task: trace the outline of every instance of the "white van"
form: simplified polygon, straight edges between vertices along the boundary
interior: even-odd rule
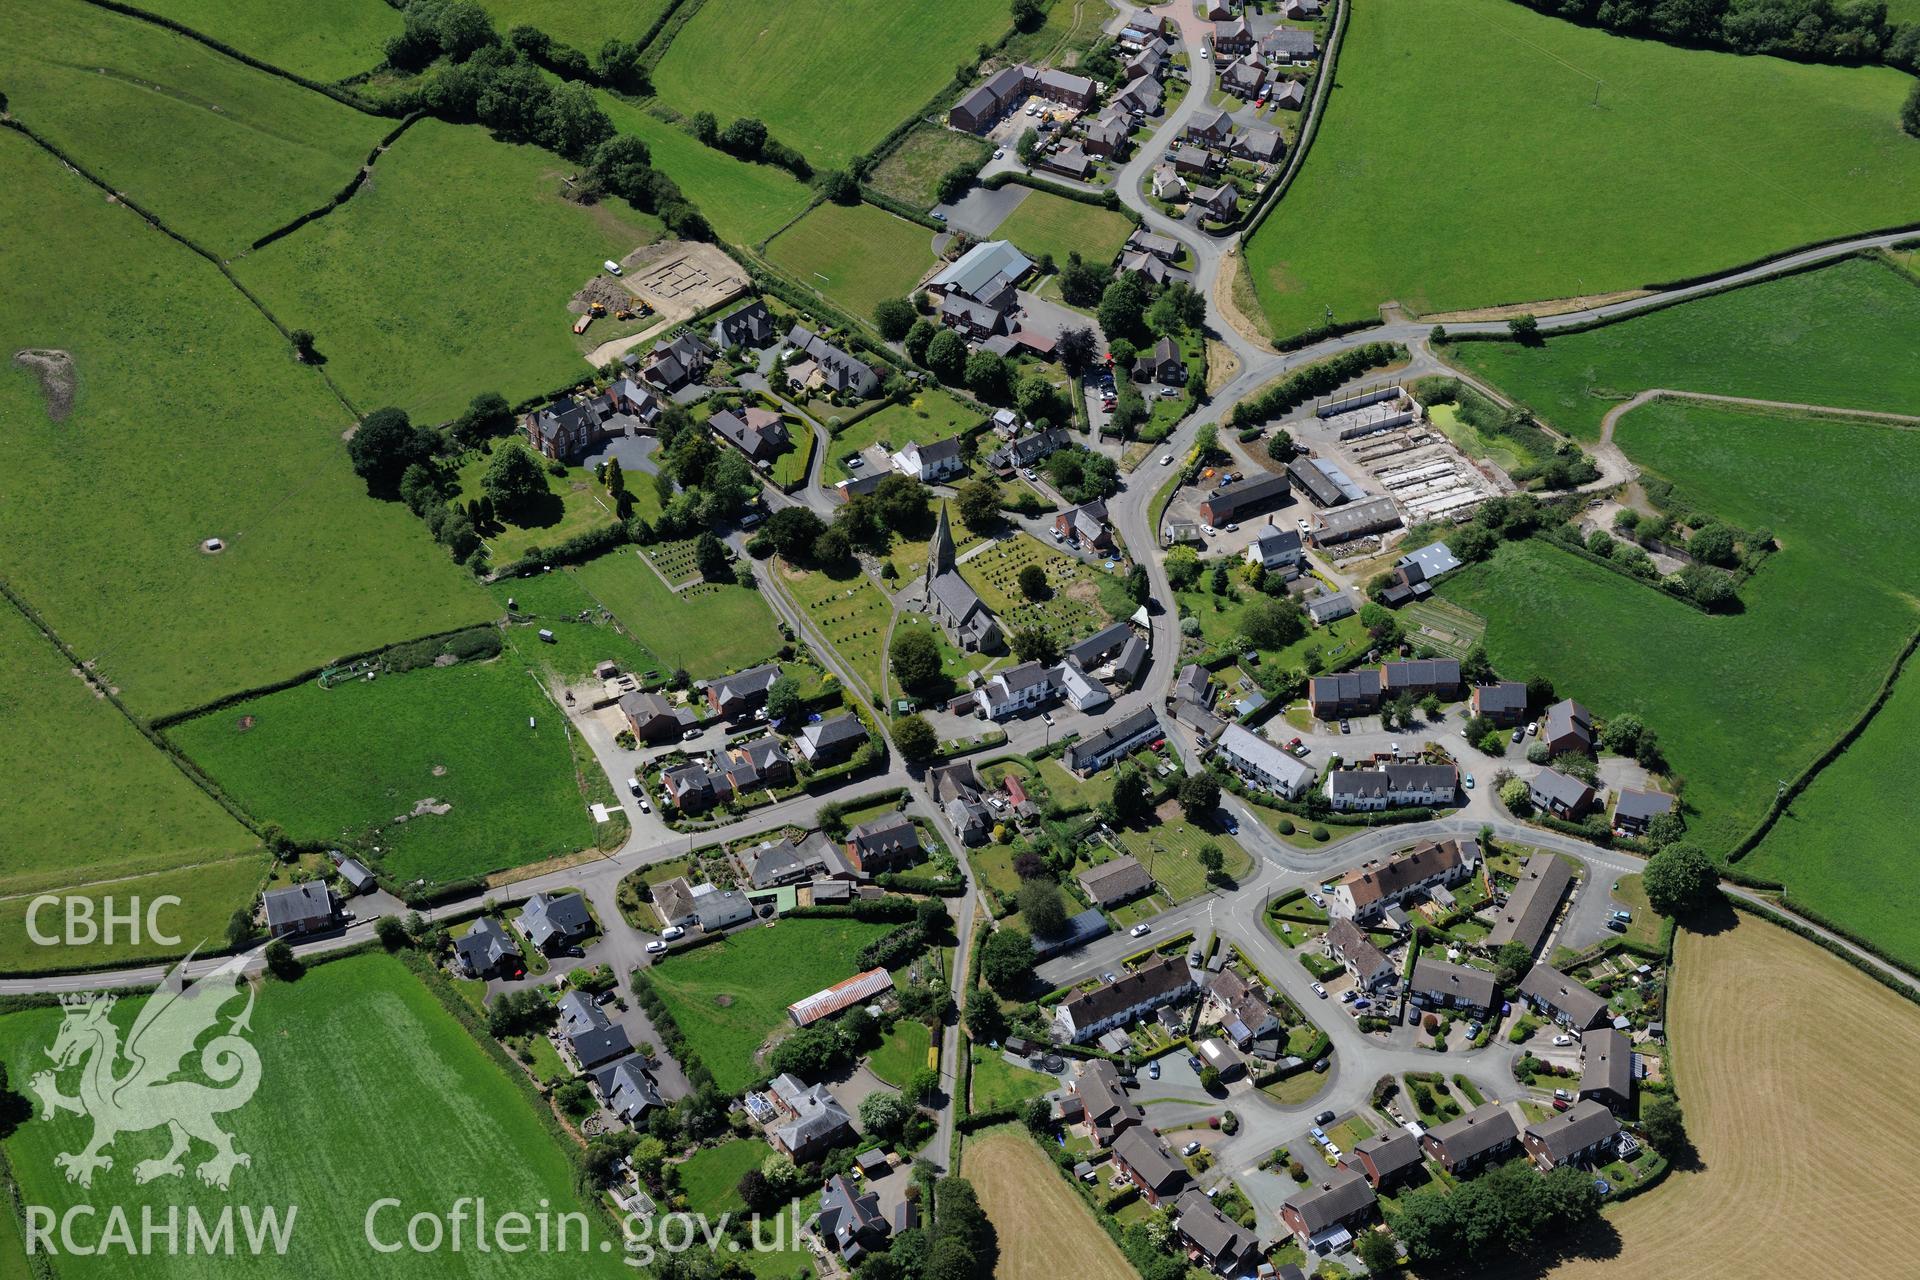
[[[623,272],[622,268],[619,263],[613,260],[604,260],[603,265],[604,269],[611,275],[617,277],[621,276]]]

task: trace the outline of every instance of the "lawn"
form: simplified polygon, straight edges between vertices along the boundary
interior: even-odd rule
[[[549,571],[535,576],[494,582],[488,589],[505,614],[509,599],[515,603],[505,638],[525,665],[540,668],[564,683],[588,681],[600,662],[610,660],[648,685],[663,684],[672,671],[658,656],[627,634],[580,584],[575,574]],[[553,633],[551,643],[538,637],[540,629]]]
[[[449,881],[525,864],[592,846],[595,832],[571,766],[564,719],[512,652],[492,661],[421,670],[323,689],[315,680],[177,724],[167,736],[261,820],[279,823],[297,840],[371,839],[388,871],[401,880]],[[451,805],[443,814],[423,811],[430,806]]]
[[[1042,627],[1064,645],[1090,634],[1112,621],[1100,602],[1095,570],[1046,546],[1024,531],[1001,541],[959,566],[962,575],[996,616],[1009,636],[1026,627]],[[1038,563],[1046,573],[1049,594],[1039,600],[1028,600],[1016,582],[1021,568]]]
[[[748,163],[702,143],[679,124],[663,119],[647,109],[605,92],[595,96],[620,132],[643,138],[651,151],[653,164],[668,174],[707,217],[722,238],[744,246],[756,246],[805,211],[816,193],[785,170],[772,165]]]
[[[843,575],[821,569],[802,569],[780,562],[775,569],[783,586],[876,700],[882,696],[883,668],[887,662],[885,648],[892,611],[891,601],[858,566]]]
[[[1620,1239],[1600,1257],[1571,1260],[1547,1273],[1554,1280],[1588,1280],[1685,1275],[1692,1280],[1729,1280],[1774,1270],[1766,1259],[1813,1250],[1841,1273],[1892,1280],[1908,1266],[1895,1260],[1920,1247],[1920,1217],[1900,1213],[1866,1236],[1846,1223],[1850,1204],[1920,1204],[1920,1185],[1905,1153],[1920,1136],[1920,1119],[1906,1108],[1880,1109],[1886,1085],[1907,1070],[1920,1021],[1916,1008],[1823,951],[1770,925],[1746,917],[1708,936],[1683,931],[1678,939],[1668,1019],[1676,1081],[1701,1168],[1672,1174],[1660,1189],[1609,1211],[1608,1222]],[[1790,1139],[1795,1134],[1820,1134],[1820,1141],[1802,1146]]]
[[[223,257],[245,251],[253,240],[326,203],[350,180],[369,152],[396,122],[367,114],[216,52],[186,36],[76,0],[45,0],[10,12],[8,38],[0,48],[0,72],[11,114],[68,152],[74,159],[190,239]],[[119,263],[115,276],[137,268],[138,256]]]
[[[761,1073],[758,1055],[771,1037],[789,1026],[788,1005],[856,974],[860,950],[892,930],[892,925],[833,918],[801,918],[738,932],[723,940],[669,958],[648,970],[652,983],[686,1037],[689,1048],[706,1065],[723,1094],[739,1093]]]
[[[938,386],[928,385],[919,390],[907,403],[890,403],[849,425],[832,437],[830,457],[824,477],[828,483],[862,473],[846,469],[845,460],[878,442],[891,451],[903,448],[909,441],[925,445],[981,426],[984,414]]]
[[[1816,66],[1623,39],[1499,0],[1376,0],[1354,10],[1326,120],[1294,185],[1248,247],[1248,268],[1272,331],[1289,336],[1327,322],[1375,320],[1379,304],[1396,299],[1414,314],[1607,293],[1734,267],[1800,244],[1911,221],[1920,189],[1920,144],[1893,124],[1912,79],[1889,68]],[[1445,162],[1436,165],[1433,103],[1447,101]]]
[[[1507,342],[1464,342],[1449,347],[1447,355],[1557,427],[1582,439],[1599,439],[1602,418],[1613,406],[1642,390],[1660,388],[1869,410],[1920,413],[1920,285],[1876,258],[1861,256],[1818,270],[1756,284],[1530,346]]]
[[[0,379],[0,471],[16,500],[0,502],[0,552],[10,584],[143,716],[173,712],[324,664],[334,657],[483,619],[487,601],[402,505],[370,500],[347,464],[340,436],[352,421],[315,375],[290,361],[284,339],[206,262],[152,230],[10,130],[0,135],[0,164],[14,179],[0,187],[0,224],[9,227],[8,289],[0,293],[0,349],[58,348],[72,354],[77,387],[70,417],[52,422],[38,380],[9,360]],[[226,549],[204,555],[199,544],[217,535]]]
[[[816,169],[844,168],[946,85],[958,63],[1005,33],[1011,24],[1006,5],[997,0],[955,0],[935,6],[898,4],[877,0],[712,0],[678,33],[653,75],[660,96],[683,112],[712,111],[723,124],[740,116],[758,117],[778,139],[806,154]]]
[[[938,202],[937,191],[939,180],[949,171],[962,164],[979,165],[990,155],[989,144],[979,138],[922,121],[874,169],[868,180],[871,186],[885,194],[914,207],[929,209]]]
[[[846,206],[828,203],[817,207],[766,245],[765,257],[803,286],[815,290],[859,320],[868,320],[879,301],[908,295],[934,263],[930,230],[869,205]]]
[[[381,64],[386,41],[404,28],[401,13],[383,0],[327,0],[320,4],[292,6],[280,0],[144,0],[140,7],[216,39],[263,62],[321,82],[338,81]]]
[[[1126,1276],[1134,1269],[1084,1203],[1067,1184],[1046,1153],[1025,1133],[1010,1125],[969,1137],[964,1146],[961,1173],[972,1183],[997,1235],[998,1259],[994,1274],[1001,1280],[1057,1280],[1061,1277]]]
[[[1240,585],[1230,585],[1230,594],[1216,597],[1207,586],[1175,593],[1184,615],[1199,619],[1202,640],[1210,649],[1237,644],[1241,633],[1242,615],[1258,594]],[[1365,643],[1367,632],[1355,614],[1325,626],[1309,625],[1304,637],[1282,648],[1258,650],[1263,662],[1276,663],[1287,669],[1307,669],[1311,652],[1317,651],[1326,666],[1336,665],[1353,651],[1351,647]]]
[[[491,562],[497,567],[509,565],[537,547],[553,547],[578,534],[619,522],[612,504],[589,471],[571,468],[565,477],[553,477],[543,466],[539,474],[547,492],[486,533],[484,540]],[[457,469],[455,503],[463,506],[482,497],[484,480],[492,455],[474,450]],[[657,496],[649,476],[636,474],[629,481],[629,488],[636,496],[636,512],[644,516],[658,513]]]
[[[781,634],[769,607],[753,587],[734,584],[698,583],[673,593],[634,550],[618,550],[569,571],[600,605],[611,611],[625,631],[662,661],[667,671],[683,669],[699,680],[756,665],[771,658],[781,645]]]
[[[1513,678],[1550,675],[1560,693],[1581,699],[1601,717],[1633,710],[1655,728],[1674,771],[1685,780],[1694,840],[1722,853],[1759,820],[1782,778],[1793,778],[1857,717],[1916,623],[1912,598],[1920,584],[1920,560],[1908,535],[1913,488],[1920,483],[1920,435],[1899,430],[1662,402],[1635,411],[1619,424],[1619,443],[1646,469],[1673,482],[1698,505],[1746,527],[1773,526],[1782,547],[1742,589],[1744,613],[1713,617],[1541,542],[1510,544],[1486,564],[1471,566],[1445,581],[1440,593],[1488,618],[1487,646],[1497,670]]]
[[[215,862],[205,862],[87,886],[61,886],[63,896],[89,898],[94,904],[95,919],[103,922],[108,908],[124,913],[133,899],[148,904],[169,896],[179,899],[178,906],[162,906],[157,920],[165,932],[180,939],[178,944],[159,944],[144,936],[130,941],[123,930],[110,944],[104,941],[83,945],[42,946],[28,935],[26,915],[35,897],[30,891],[0,900],[0,973],[30,973],[104,967],[179,956],[196,949],[204,951],[224,946],[227,924],[233,911],[246,907],[264,882],[269,864],[264,854],[257,853]],[[61,932],[61,909],[43,910],[36,923],[42,935]]]
[[[536,27],[556,41],[570,46],[592,58],[597,56],[604,42],[612,38],[630,42],[644,36],[667,6],[669,0],[480,0],[481,7],[488,12],[497,31],[504,35],[518,25]]]
[[[932,1033],[926,1024],[913,1019],[901,1018],[878,1049],[869,1057],[868,1064],[874,1075],[896,1088],[902,1088],[912,1075],[930,1066],[929,1058],[932,1045]]]
[[[484,1195],[490,1205],[554,1214],[582,1214],[588,1207],[577,1194],[575,1163],[534,1109],[526,1093],[400,962],[382,955],[363,955],[318,966],[295,984],[270,982],[259,990],[247,1038],[259,1055],[260,1093],[217,1119],[252,1163],[234,1171],[230,1191],[204,1186],[193,1171],[209,1149],[196,1141],[183,1175],[136,1186],[133,1166],[166,1150],[165,1129],[121,1133],[112,1145],[113,1169],[97,1174],[92,1192],[68,1183],[53,1158],[83,1145],[93,1125],[81,1115],[22,1125],[5,1145],[26,1202],[64,1209],[110,1197],[138,1224],[144,1207],[164,1224],[171,1209],[194,1207],[209,1224],[238,1205],[297,1213],[286,1250],[243,1261],[190,1255],[183,1213],[179,1255],[162,1261],[110,1247],[93,1256],[60,1256],[62,1280],[165,1276],[202,1280],[244,1274],[260,1277],[357,1276],[503,1276],[528,1274],[527,1257],[471,1248],[424,1257],[409,1250],[388,1254],[370,1249],[364,1225],[377,1200],[390,1197],[403,1207],[381,1209],[374,1221],[381,1240],[405,1239],[407,1217],[416,1212],[447,1213],[459,1197]],[[5,1015],[0,1047],[18,1080],[41,1067],[63,1013],[56,1007]],[[591,1242],[573,1225],[566,1271],[608,1276],[630,1274],[617,1250],[602,1255],[597,1242],[611,1236],[611,1222],[594,1216]],[[118,1007],[112,1019],[125,1033],[135,1011]]]
[[[1044,255],[1051,255],[1057,264],[1066,264],[1069,254],[1076,251],[1088,262],[1104,265],[1112,261],[1136,227],[1124,213],[1082,203],[1042,191],[1030,192],[994,231],[994,238],[1010,240],[1036,262]]]
[[[971,1057],[971,1112],[983,1112],[1014,1106],[1047,1093],[1061,1086],[1054,1077],[1015,1066],[1007,1062],[1000,1051],[981,1046],[972,1046],[969,1050]]]
[[[704,1148],[676,1166],[682,1190],[686,1194],[689,1212],[716,1218],[725,1213],[743,1214],[747,1206],[735,1190],[740,1179],[749,1169],[757,1169],[773,1154],[765,1143],[756,1139],[737,1139],[717,1146]]]
[[[1149,869],[1150,874],[1176,903],[1186,901],[1208,890],[1207,873],[1198,860],[1200,847],[1209,842],[1219,846],[1224,856],[1223,874],[1230,880],[1240,880],[1254,867],[1253,859],[1231,835],[1204,831],[1181,817],[1159,821],[1143,829],[1121,828],[1115,834],[1121,846]]]
[[[424,422],[440,422],[462,411],[477,392],[496,390],[514,403],[562,388],[588,372],[572,335],[567,303],[607,258],[620,258],[661,236],[658,221],[614,200],[583,208],[563,199],[560,179],[576,167],[538,148],[495,141],[486,131],[423,119],[381,157],[372,182],[336,212],[239,261],[234,270],[288,326],[312,329],[333,379],[362,411],[394,403]]]

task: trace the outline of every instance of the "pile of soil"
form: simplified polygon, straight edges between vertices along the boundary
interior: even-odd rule
[[[73,358],[69,352],[57,349],[23,349],[15,353],[14,362],[36,374],[46,401],[48,417],[53,422],[62,422],[70,415],[77,385],[77,375]]]
[[[596,275],[587,282],[568,304],[569,312],[576,315],[585,313],[593,302],[599,302],[612,311],[619,308],[630,307],[634,304],[634,295],[617,281],[605,275]]]

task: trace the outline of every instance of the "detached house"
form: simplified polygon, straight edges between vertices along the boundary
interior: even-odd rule
[[[798,1164],[809,1163],[834,1147],[855,1140],[857,1136],[851,1117],[832,1096],[823,1083],[808,1087],[789,1073],[774,1078],[767,1093],[777,1110],[779,1119],[767,1129],[768,1142],[778,1151],[789,1156]]]
[[[1080,1100],[1082,1111],[1094,1141],[1101,1147],[1109,1147],[1122,1132],[1144,1122],[1144,1112],[1126,1096],[1117,1068],[1109,1060],[1097,1059],[1083,1063],[1068,1090]]]
[[[1282,63],[1303,63],[1312,61],[1318,52],[1317,42],[1312,32],[1296,28],[1277,27],[1260,40],[1261,48],[1267,57]]]
[[[1267,70],[1264,64],[1255,58],[1248,56],[1235,61],[1222,72],[1220,78],[1221,87],[1227,92],[1243,99],[1252,99],[1259,96],[1267,81]]]
[[[910,441],[900,450],[892,455],[892,465],[896,471],[925,483],[934,483],[961,474],[966,468],[960,436],[950,436],[926,443]]]
[[[778,664],[766,664],[706,683],[705,692],[711,713],[732,720],[742,719],[764,705],[772,686],[781,677]]]
[[[1178,1198],[1173,1226],[1178,1236],[1216,1274],[1235,1277],[1250,1274],[1261,1260],[1257,1235],[1224,1216],[1205,1195],[1196,1190],[1188,1190]]]
[[[1136,358],[1131,373],[1135,382],[1157,382],[1163,385],[1176,386],[1185,381],[1186,371],[1178,345],[1169,337],[1163,337],[1151,348],[1140,353]]]
[[[541,893],[527,899],[518,921],[520,932],[541,951],[551,954],[570,947],[593,931],[594,925],[583,896],[578,893],[559,895]]]
[[[1100,907],[1109,909],[1149,892],[1153,886],[1153,880],[1143,865],[1131,855],[1121,856],[1079,873],[1077,879],[1089,898]]]
[[[797,325],[786,335],[786,344],[796,355],[784,370],[789,383],[807,392],[843,393],[862,399],[871,396],[880,385],[880,375],[872,367],[823,339],[804,326]]]
[[[273,938],[295,937],[329,930],[337,924],[337,909],[332,894],[323,882],[309,881],[285,888],[269,890],[262,897],[262,905],[269,934]]]
[[[795,740],[802,757],[814,768],[824,768],[850,758],[867,740],[867,730],[856,714],[845,713],[808,725]]]
[[[1613,822],[1615,830],[1626,836],[1637,837],[1644,835],[1653,818],[1672,811],[1675,797],[1655,791],[1633,788],[1621,788],[1615,808]]]
[[[750,348],[762,348],[771,344],[776,336],[772,316],[763,301],[756,299],[717,320],[711,332],[711,343],[718,350],[725,351],[735,347]]]
[[[723,410],[712,415],[708,424],[715,434],[741,452],[751,461],[760,465],[767,465],[789,448],[791,443],[787,425],[779,413],[756,406],[750,406],[741,411]]]
[[[1304,560],[1304,543],[1297,529],[1283,528],[1270,523],[1258,532],[1246,548],[1245,557],[1249,563],[1259,563],[1267,572],[1280,572],[1290,578],[1297,574]]]
[[[1193,186],[1189,193],[1190,204],[1206,213],[1208,217],[1219,222],[1230,222],[1239,215],[1239,190],[1234,186],[1225,184],[1215,187]]]
[[[1582,780],[1552,769],[1541,769],[1529,783],[1529,798],[1538,809],[1568,821],[1576,821],[1595,805],[1593,788]]]
[[[1508,728],[1516,727],[1525,721],[1528,703],[1527,686],[1517,681],[1499,681],[1491,684],[1476,686],[1469,695],[1472,714],[1484,717],[1497,727]]]
[[[1244,18],[1236,18],[1229,21],[1213,23],[1213,55],[1216,63],[1223,61],[1228,55],[1235,56],[1251,53],[1255,47],[1256,41]]]
[[[845,856],[854,869],[866,876],[897,869],[917,859],[922,851],[918,830],[904,814],[896,812],[857,826],[849,830],[845,843]]]
[[[518,946],[502,925],[491,917],[484,916],[477,920],[468,932],[455,941],[454,948],[459,965],[469,976],[479,979],[517,979],[525,974],[524,958]]]
[[[1205,146],[1220,146],[1230,141],[1234,135],[1234,126],[1232,118],[1227,112],[1216,109],[1202,112],[1185,128],[1184,137],[1187,142]]]
[[[1552,704],[1546,711],[1540,737],[1554,756],[1570,753],[1593,755],[1593,727],[1591,712],[1577,701],[1569,699]]]
[[[643,742],[662,742],[678,739],[691,719],[686,717],[665,698],[651,692],[634,692],[623,695],[617,703],[619,711],[637,740]]]
[[[1634,1071],[1634,1054],[1627,1036],[1611,1027],[1585,1031],[1581,1036],[1583,1063],[1577,1095],[1580,1100],[1592,1100],[1616,1111],[1624,1111],[1631,1105]]]
[[[667,393],[673,393],[695,383],[704,375],[711,363],[713,352],[701,339],[689,332],[668,340],[663,340],[657,343],[641,367],[640,376],[642,380]]]
[[[992,720],[1002,720],[1050,702],[1060,696],[1061,690],[1055,679],[1055,670],[1036,662],[1025,662],[993,676],[975,691],[975,700],[981,712]]]
[[[1150,1205],[1158,1206],[1162,1201],[1176,1197],[1190,1185],[1192,1180],[1187,1167],[1170,1153],[1162,1141],[1144,1126],[1135,1126],[1124,1131],[1113,1144],[1110,1156],[1117,1171],[1132,1182]]]

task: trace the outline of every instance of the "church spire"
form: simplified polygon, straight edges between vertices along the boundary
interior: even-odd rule
[[[950,530],[947,505],[943,502],[938,513],[936,528],[929,546],[928,567],[929,576],[933,577],[954,570],[955,549]]]

